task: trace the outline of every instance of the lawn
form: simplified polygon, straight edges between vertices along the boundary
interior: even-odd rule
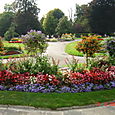
[[[65,50],[65,52],[69,54],[70,55],[79,56],[83,57],[85,55],[83,53],[76,50],[75,47],[78,41],[74,41],[76,42],[72,42],[66,45]],[[108,54],[105,53],[95,53],[94,56],[101,56],[102,55],[103,56]]]
[[[62,107],[78,106],[82,106],[91,104],[95,104],[99,102],[104,102],[111,101],[115,100],[115,89],[110,89],[112,90],[105,90],[89,92],[79,93],[46,93],[48,94],[42,93],[36,93],[24,92],[8,91],[0,91],[0,104],[7,105],[18,105],[29,106],[33,106],[37,108],[39,107],[43,108],[47,108],[54,109]]]

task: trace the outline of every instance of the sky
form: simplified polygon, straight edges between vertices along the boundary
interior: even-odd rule
[[[69,16],[69,12],[72,11],[74,14],[75,9],[75,5],[76,3],[80,5],[85,4],[86,4],[92,1],[93,0],[36,0],[37,2],[36,1],[38,8],[40,8],[41,9],[39,15],[40,18],[44,16],[45,16],[45,13],[46,15],[49,11],[55,9],[53,8],[58,8],[64,12],[66,16]],[[13,2],[15,0],[0,0],[0,13],[4,11],[4,6],[6,3],[9,4]]]

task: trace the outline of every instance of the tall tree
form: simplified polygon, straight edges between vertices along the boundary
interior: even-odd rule
[[[4,13],[0,14],[0,36],[4,36],[4,34],[8,29],[10,26],[12,22],[14,17],[14,13],[10,12],[2,12]]]
[[[59,36],[60,35],[67,33],[71,33],[72,31],[72,22],[68,20],[67,16],[63,16],[59,21],[59,22],[56,28],[56,32]]]
[[[10,4],[5,4],[4,8],[5,12],[11,12],[16,13],[17,12],[16,7],[16,3],[14,2]]]
[[[84,5],[78,6],[80,5],[76,4],[76,8],[75,17],[74,22],[75,20],[74,25],[74,29],[75,33],[79,33],[80,31],[80,33],[85,32],[90,32],[90,29],[88,19],[89,13],[89,9],[88,5]]]
[[[46,17],[43,22],[43,27],[45,31],[46,34],[50,35],[50,36],[55,34],[55,30],[59,21],[59,19],[63,17],[64,15],[64,13],[59,9],[56,9],[52,10],[47,13]]]
[[[39,30],[40,30],[40,24],[38,20],[38,14],[40,10],[41,9],[37,8],[37,4],[34,2],[37,0],[15,0],[15,1],[18,11],[16,15],[15,22],[17,24],[16,31],[17,33],[22,34],[26,34],[27,32],[28,31],[32,29]]]
[[[93,32],[102,34],[115,32],[115,0],[94,0],[90,3],[89,7],[90,5],[91,11],[90,9],[89,23]]]

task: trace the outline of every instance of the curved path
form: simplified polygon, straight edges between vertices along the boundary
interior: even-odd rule
[[[49,57],[53,57],[56,61],[56,63],[59,59],[59,65],[61,66],[62,65],[66,65],[65,60],[67,58],[70,60],[72,60],[72,56],[67,54],[66,52],[65,54],[65,46],[69,43],[74,42],[72,41],[68,41],[64,42],[48,42],[48,46],[49,45],[46,51],[46,53],[43,53]],[[84,57],[74,56],[74,57],[80,61],[77,62],[81,63],[85,63],[85,58]],[[13,59],[3,59],[2,62],[5,63],[12,60]],[[75,41],[80,41],[80,39],[79,39]],[[20,59],[18,58],[14,59],[16,60]]]
[[[59,60],[60,61],[59,65],[65,65],[65,60],[67,57],[70,61],[72,58],[72,56],[67,54],[66,52],[65,54],[65,46],[69,43],[74,41],[68,41],[70,42],[66,41],[68,42],[50,42],[48,43],[49,45],[45,54],[49,56],[49,57],[53,57],[55,60]],[[75,58],[79,60],[79,63],[85,63],[85,58],[84,57],[74,56]]]

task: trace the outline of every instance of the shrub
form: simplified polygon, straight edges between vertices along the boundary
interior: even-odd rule
[[[48,37],[46,40],[46,41],[51,42],[58,42],[58,39],[54,38],[49,39]]]
[[[76,35],[69,33],[71,34],[69,34],[65,33],[67,34],[62,34],[61,38],[60,39],[60,40],[69,41],[74,40],[75,36]]]
[[[87,36],[82,36],[82,41],[78,42],[78,44],[76,46],[76,50],[83,52],[86,56],[87,67],[88,65],[88,57],[93,57],[94,53],[98,53],[99,51],[100,49],[101,51],[101,46],[102,46],[100,38],[97,37],[99,36],[93,36],[85,37]]]
[[[51,74],[57,75],[58,73],[58,64],[53,63],[55,64],[52,65],[49,61],[49,59],[45,56],[38,56],[34,58],[27,58],[18,60],[14,62],[9,62],[9,67],[12,72],[17,73],[21,73],[30,72],[32,74],[36,74],[40,72],[43,74],[48,74],[53,75]]]
[[[21,37],[23,41],[24,45],[25,43],[25,48],[28,52],[29,53],[36,55],[39,51],[40,54],[44,52],[47,47],[47,43],[45,41],[45,35],[40,31],[30,30],[30,32],[29,32],[25,35],[24,35]]]
[[[115,58],[113,58],[106,56],[102,56],[104,57],[97,57],[90,60],[90,69],[94,67],[99,68],[100,68],[100,70],[106,71],[106,67],[107,68],[111,66],[115,66]]]
[[[2,37],[0,37],[0,55],[4,55],[5,51],[4,50],[4,45],[2,41]]]
[[[107,39],[107,49],[109,53],[110,56],[115,58],[115,38],[109,38],[111,39]]]

